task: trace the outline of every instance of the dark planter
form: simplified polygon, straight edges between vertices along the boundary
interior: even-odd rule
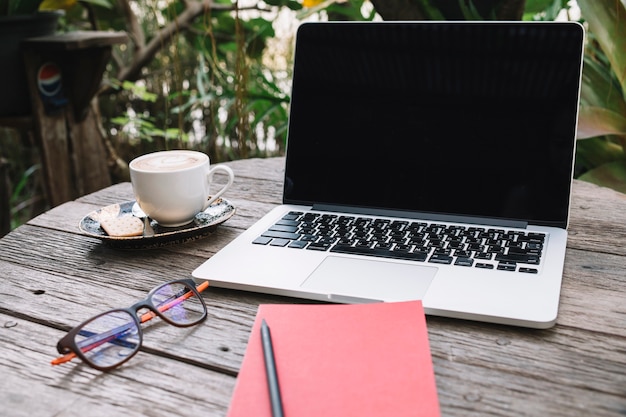
[[[32,114],[28,87],[26,83],[24,64],[20,48],[21,41],[26,38],[55,34],[59,18],[63,14],[59,12],[38,12],[30,15],[20,15],[4,17],[0,17],[0,117],[9,117],[24,116]]]

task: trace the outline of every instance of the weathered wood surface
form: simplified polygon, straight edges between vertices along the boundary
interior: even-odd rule
[[[238,208],[237,214],[207,238],[181,245],[146,251],[121,251],[110,248],[96,239],[81,235],[77,226],[82,216],[105,205],[132,199],[130,183],[119,184],[55,208],[0,239],[0,370],[0,416],[36,416],[84,415],[217,416],[225,415],[257,306],[261,303],[298,303],[302,300],[210,288],[205,292],[210,318],[199,326],[181,330],[155,321],[144,332],[144,351],[113,373],[104,374],[74,362],[53,368],[48,362],[56,356],[55,342],[72,326],[105,309],[129,305],[146,294],[149,289],[165,280],[190,276],[191,271],[280,201],[283,158],[231,162],[237,180],[226,196]],[[612,191],[575,181],[570,232],[559,315],[556,327],[546,330],[533,330],[428,316],[429,337],[443,416],[624,416],[626,410],[626,197]]]
[[[48,36],[28,38],[24,43],[24,48],[44,48],[56,51],[64,51],[81,49],[106,47],[125,42],[128,37],[124,32],[88,31],[74,31],[70,32]]]
[[[1,157],[0,158],[0,238],[10,231],[11,227],[11,217],[10,208],[11,210],[10,202],[11,192],[8,173],[9,164],[7,160]]]
[[[123,42],[127,36],[122,33],[100,32],[79,32],[60,35],[32,38],[23,44],[23,49],[26,75],[32,104],[33,130],[40,153],[48,202],[53,206],[72,200],[81,195],[95,191],[112,184],[108,163],[111,158],[106,147],[101,125],[97,99],[93,97],[101,87],[102,75],[111,56],[112,45]],[[55,109],[48,108],[39,90],[38,76],[41,66],[47,63],[55,63],[61,69],[63,86],[62,95],[68,102]]]

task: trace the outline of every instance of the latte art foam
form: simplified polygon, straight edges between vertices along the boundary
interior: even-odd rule
[[[199,165],[204,161],[204,159],[195,155],[187,153],[172,153],[174,154],[169,153],[151,155],[133,162],[133,167],[140,170],[157,172],[162,171],[172,171],[184,169]]]

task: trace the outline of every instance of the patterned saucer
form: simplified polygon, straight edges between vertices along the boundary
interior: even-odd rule
[[[162,227],[155,220],[150,220],[150,224],[154,232],[153,234],[126,237],[109,235],[101,228],[100,221],[106,218],[133,216],[134,200],[107,206],[90,213],[79,222],[79,229],[85,234],[100,239],[107,244],[113,247],[123,249],[149,249],[177,243],[183,243],[204,237],[213,232],[217,226],[231,218],[235,213],[236,209],[228,200],[220,198],[204,211],[197,214],[192,222],[186,225],[175,227]]]

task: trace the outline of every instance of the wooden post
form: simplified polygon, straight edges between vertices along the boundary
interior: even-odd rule
[[[112,184],[107,163],[109,155],[104,144],[96,95],[101,83],[103,73],[111,55],[112,45],[124,42],[126,34],[107,32],[71,32],[65,34],[26,39],[23,44],[24,59],[31,98],[34,134],[40,149],[47,197],[51,205],[55,206]]]
[[[10,200],[11,192],[8,179],[8,162],[4,159],[0,157],[0,238],[9,232],[11,228],[11,223]]]

